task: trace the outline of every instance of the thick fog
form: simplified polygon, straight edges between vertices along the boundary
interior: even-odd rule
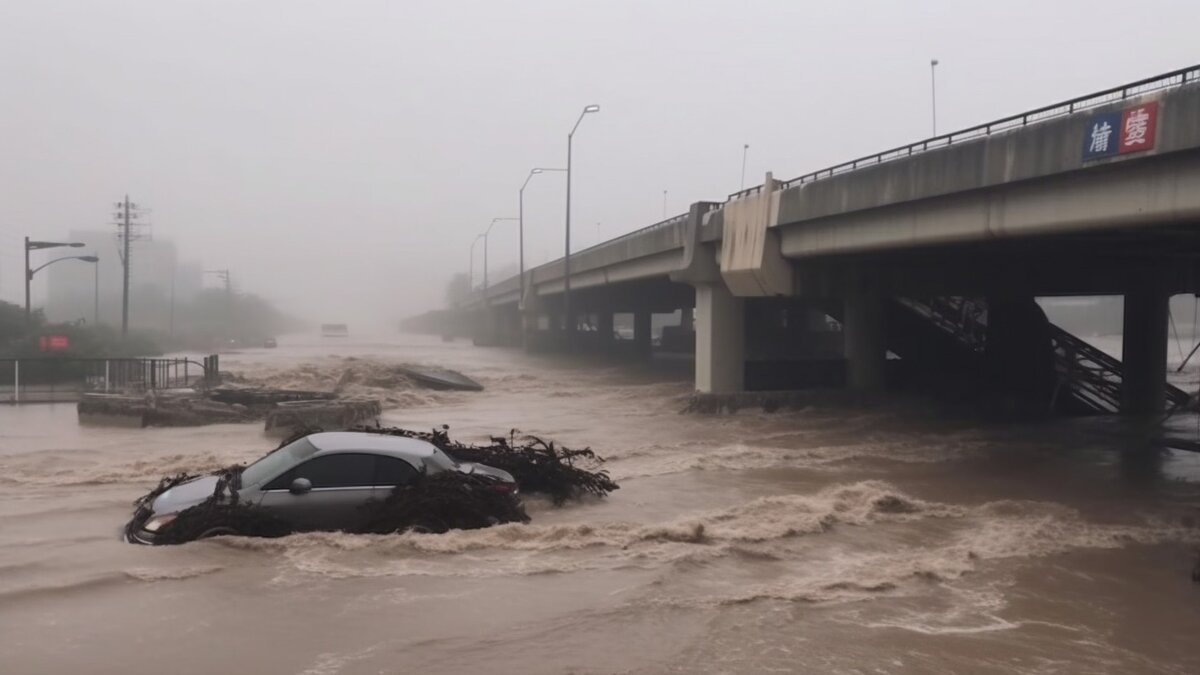
[[[115,229],[110,206],[126,193],[146,208],[155,239],[174,241],[180,257],[231,271],[236,290],[257,293],[306,319],[380,325],[441,304],[450,275],[466,271],[471,242],[493,218],[517,216],[518,189],[532,167],[564,165],[567,134],[585,104],[600,104],[602,111],[585,119],[575,139],[574,244],[580,248],[662,219],[685,210],[692,200],[721,200],[739,188],[744,144],[749,144],[746,183],[757,184],[766,170],[782,179],[930,135],[930,59],[937,57],[937,113],[942,132],[1199,62],[1200,3],[1190,0],[1143,2],[914,2],[685,1],[397,2],[3,0],[0,8],[0,299],[21,300],[21,236],[59,240],[72,230]],[[565,184],[560,173],[535,176],[526,192],[527,261],[534,264],[562,255]],[[490,239],[491,280],[516,266],[517,225],[501,221]],[[478,248],[475,273],[482,276],[482,247]],[[46,292],[39,276],[34,305]]]

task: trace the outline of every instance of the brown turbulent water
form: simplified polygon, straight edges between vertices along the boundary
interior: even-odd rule
[[[223,358],[223,367],[269,381],[383,395],[391,405],[383,422],[423,428],[449,422],[456,437],[476,439],[514,427],[599,451],[623,487],[608,499],[556,508],[536,500],[529,505],[533,523],[441,535],[368,536],[305,534],[274,540],[219,538],[176,547],[138,548],[117,539],[131,501],[165,473],[253,459],[273,445],[256,424],[149,430],[77,426],[73,405],[0,408],[0,673],[280,673],[314,675],[377,673],[760,673],[1200,673],[1200,588],[1188,579],[1199,534],[1200,456],[1176,454],[1157,464],[1131,460],[1095,421],[1002,427],[942,419],[911,404],[868,410],[817,406],[796,412],[709,417],[678,414],[689,388],[686,373],[669,365],[647,372],[609,364],[575,364],[411,337],[373,344],[295,343]],[[381,364],[420,362],[460,368],[487,385],[484,393],[423,393],[385,375]]]

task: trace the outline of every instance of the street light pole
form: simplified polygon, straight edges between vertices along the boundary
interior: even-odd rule
[[[34,273],[52,263],[66,259],[78,259],[95,262],[94,256],[74,256],[56,259],[44,264],[36,269],[30,269],[30,251],[61,247],[70,247],[77,248],[82,247],[86,244],[75,242],[68,243],[64,242],[32,241],[27,235],[24,239],[25,271],[25,318],[27,326],[31,324],[31,298],[30,288]]]
[[[505,217],[498,217],[493,219],[483,234],[484,244],[484,298],[485,304],[487,303],[488,279],[488,259],[489,237],[491,229],[497,222],[504,221],[510,221],[519,220],[519,218]]]
[[[930,64],[931,70],[931,102],[932,124],[933,136],[937,135],[936,95],[936,67],[940,64],[936,58],[931,60]]]
[[[474,289],[473,277],[474,263],[473,264],[475,246],[477,242],[485,236],[483,234],[479,234],[472,242],[470,250],[468,281],[468,291],[473,293]]]
[[[570,245],[571,223],[571,188],[572,146],[573,136],[586,114],[598,112],[600,109],[599,105],[593,104],[585,106],[568,136],[566,176],[566,208],[565,231],[564,266],[564,292],[563,296],[565,339],[566,351],[570,351],[573,342],[574,324],[570,300]]]
[[[745,175],[749,145],[750,144],[744,144],[743,149],[743,159],[741,173],[741,177],[740,186],[739,190],[745,190]]]
[[[525,289],[524,236],[523,213],[523,195],[524,191],[532,177],[539,174],[547,172],[565,172],[567,169],[555,168],[539,168],[532,169],[519,190],[519,247],[520,297],[518,301],[518,308],[524,301]]]

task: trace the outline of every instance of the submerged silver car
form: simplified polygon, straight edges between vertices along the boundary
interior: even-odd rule
[[[369,500],[385,500],[397,485],[406,485],[420,475],[451,471],[488,476],[494,480],[498,490],[516,493],[517,485],[512,475],[495,467],[457,461],[430,443],[416,439],[359,432],[322,432],[303,437],[247,466],[240,474],[239,502],[256,506],[289,525],[293,531],[331,530],[353,530],[369,517],[369,510],[362,508]],[[126,539],[132,543],[154,544],[157,534],[170,526],[179,513],[213,496],[219,477],[210,474],[171,487],[141,509],[126,529]],[[200,535],[239,534],[233,527],[219,526]]]

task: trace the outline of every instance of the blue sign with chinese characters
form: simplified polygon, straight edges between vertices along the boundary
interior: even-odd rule
[[[1122,112],[1116,112],[1095,114],[1091,118],[1085,130],[1083,142],[1083,161],[1087,161],[1112,156],[1118,154],[1119,140],[1119,132],[1122,116]]]

